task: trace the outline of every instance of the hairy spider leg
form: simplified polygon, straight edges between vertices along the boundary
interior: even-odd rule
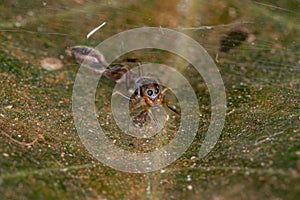
[[[143,75],[143,71],[142,64],[140,61],[138,64],[139,77],[142,77]]]
[[[133,101],[134,100],[130,97],[118,91],[116,91],[111,95],[116,95],[117,94],[121,96],[127,100],[129,101]]]
[[[130,82],[132,77],[131,76],[131,71],[128,71],[125,75],[126,89],[129,90],[130,88]]]
[[[168,92],[169,88],[164,88],[161,93],[163,95],[167,90]]]
[[[153,114],[151,110],[148,106],[144,105],[142,107],[149,113],[150,117],[154,122],[157,128],[159,128],[158,121],[157,120]]]
[[[163,101],[162,104],[166,106],[169,110],[173,111],[173,113],[174,113],[178,116],[180,116],[180,113],[175,109],[168,104],[168,101]]]
[[[163,99],[161,104],[166,106],[169,110],[173,111],[177,116],[180,116],[180,113],[175,109],[169,105],[167,100]],[[169,90],[171,89],[167,88],[164,88],[161,93],[162,95]]]

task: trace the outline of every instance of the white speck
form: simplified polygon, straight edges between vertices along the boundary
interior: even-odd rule
[[[4,158],[5,157],[9,157],[9,154],[5,153],[3,153]]]
[[[193,156],[189,159],[194,160],[196,159],[196,156]]]
[[[40,62],[41,67],[49,71],[53,70],[57,70],[62,68],[63,66],[62,62],[58,59],[53,57],[49,57],[42,59]]]
[[[196,167],[196,163],[194,163],[189,167],[191,168],[195,168]]]
[[[188,185],[187,188],[188,190],[192,190],[193,189],[192,185]]]
[[[67,172],[69,170],[66,168],[61,169],[62,172]]]
[[[191,181],[192,179],[191,180],[191,175],[188,175],[187,177],[187,181]]]
[[[43,6],[47,6],[47,2],[43,2],[43,4],[42,2]]]
[[[13,105],[9,105],[4,107],[6,109],[10,109],[14,106]]]
[[[149,196],[151,193],[151,185],[149,184],[146,189],[146,192]]]
[[[22,137],[19,133],[18,137],[21,138]]]
[[[4,118],[6,116],[4,114],[0,113],[0,116]]]
[[[17,27],[21,27],[22,24],[20,22],[16,22],[15,25]]]
[[[168,114],[166,120],[167,122],[170,118]]]
[[[88,130],[89,132],[94,133],[95,133],[93,130],[89,129]]]
[[[161,170],[160,173],[165,173],[165,170]]]
[[[98,30],[106,24],[106,22],[103,22],[102,24],[90,31],[87,35],[87,39],[92,35]]]

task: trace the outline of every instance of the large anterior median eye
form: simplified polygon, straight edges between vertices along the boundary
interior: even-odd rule
[[[158,94],[159,93],[159,89],[157,87],[155,90],[155,94]]]
[[[153,91],[152,90],[148,90],[147,93],[149,96],[153,95]]]

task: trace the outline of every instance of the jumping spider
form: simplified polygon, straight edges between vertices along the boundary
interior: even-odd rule
[[[113,95],[119,95],[121,96],[130,102],[130,112],[132,112],[138,108],[143,108],[143,110],[136,116],[132,118],[133,123],[138,127],[142,127],[149,118],[150,117],[155,123],[158,127],[158,123],[153,114],[150,108],[156,106],[164,105],[165,106],[172,111],[177,115],[179,115],[179,112],[168,104],[168,102],[165,97],[165,93],[169,90],[166,88],[162,89],[162,86],[155,80],[149,77],[143,75],[142,65],[140,61],[138,66],[139,72],[138,77],[130,71],[128,65],[118,64],[108,66],[104,57],[99,51],[90,47],[84,46],[76,46],[69,48],[71,49],[70,53],[76,60],[80,64],[84,64],[93,69],[101,73],[106,77],[116,82],[125,82],[128,90],[130,89],[130,84],[133,83],[136,88],[131,96],[128,96],[118,91],[114,92]]]

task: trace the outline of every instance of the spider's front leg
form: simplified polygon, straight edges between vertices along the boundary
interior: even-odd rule
[[[150,108],[146,105],[142,106],[149,114],[150,117],[154,122],[157,128],[159,128],[159,124],[157,120],[153,114]]]
[[[177,114],[175,115],[179,117],[180,117],[180,113],[175,109],[168,104],[168,101],[165,101],[165,100],[161,103],[164,105],[170,110],[174,112],[173,113]]]
[[[143,75],[143,69],[141,61],[140,63],[139,61],[138,66],[139,77],[142,77]]]
[[[164,98],[164,93],[168,91],[169,89],[170,88],[166,88],[162,90],[161,94],[163,95],[163,99],[161,104],[166,106],[169,110],[173,111],[176,115],[180,117],[180,113],[175,109],[169,105],[169,102],[165,99]]]
[[[120,95],[121,96],[127,100],[131,102],[134,100],[134,99],[129,96],[126,95],[118,91],[115,91],[112,95],[112,96],[116,95]]]

